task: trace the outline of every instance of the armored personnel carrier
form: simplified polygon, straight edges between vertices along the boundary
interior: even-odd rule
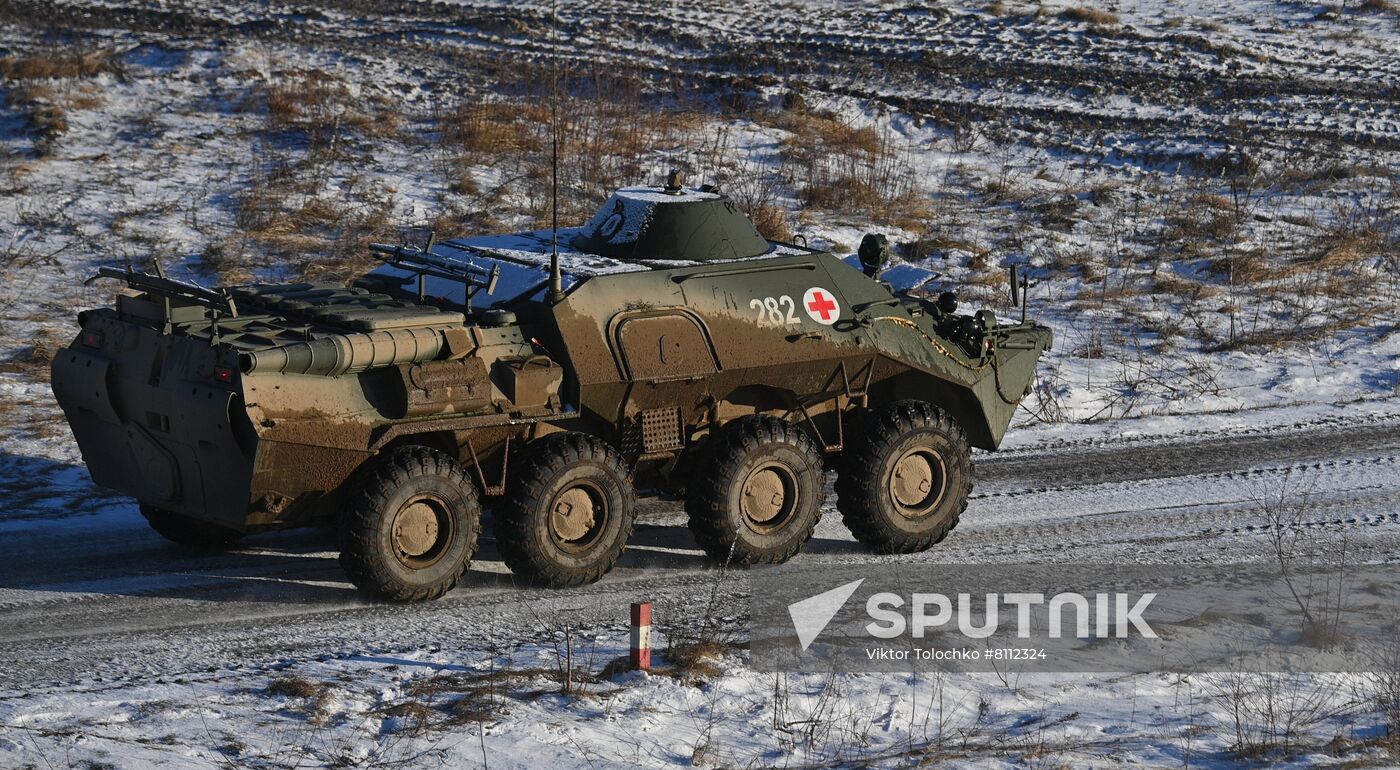
[[[632,532],[636,494],[683,494],[695,539],[712,560],[734,565],[789,560],[811,536],[823,501],[823,469],[836,468],[837,507],[854,536],[879,553],[918,552],[940,541],[955,526],[971,487],[970,446],[995,450],[1052,334],[1032,321],[1001,325],[989,311],[961,315],[950,292],[936,299],[895,293],[877,277],[889,251],[882,236],[866,236],[856,263],[814,248],[765,240],[725,194],[711,187],[686,188],[675,174],[664,187],[619,189],[583,227],[432,242],[425,247],[374,245],[384,265],[346,284],[298,283],[209,289],[154,273],[105,267],[99,274],[126,282],[112,307],[81,312],[76,340],[54,357],[52,384],[95,483],[133,496],[156,532],[189,547],[222,548],[248,532],[330,522],[343,534],[341,561],[354,585],[373,595],[399,601],[434,599],[456,584],[476,550],[486,500],[501,555],[512,571],[534,583],[565,587],[595,581],[614,566]]]

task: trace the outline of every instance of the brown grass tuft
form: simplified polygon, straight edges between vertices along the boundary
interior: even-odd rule
[[[897,151],[891,134],[869,126],[852,126],[831,113],[790,110],[769,116],[769,123],[789,133],[781,142],[780,150],[804,206],[868,216],[876,212],[887,215],[903,201],[912,200],[913,174],[905,153]]]
[[[548,125],[550,117],[548,108],[539,104],[529,105],[501,102],[480,102],[462,105],[452,117],[447,138],[464,151],[475,154],[527,153],[542,151],[548,138],[547,130],[540,130]]]
[[[271,681],[265,691],[269,695],[298,699],[302,702],[299,708],[311,724],[324,724],[330,720],[333,697],[333,686],[328,683],[314,683],[300,677],[286,676]]]
[[[835,178],[816,180],[804,186],[800,191],[805,206],[831,210],[851,212],[872,212],[881,205],[882,199],[881,193],[866,181],[853,177],[846,176]]]
[[[702,145],[700,130],[708,118],[683,108],[657,105],[638,80],[603,71],[560,73],[569,95],[557,101],[557,121],[551,120],[548,79],[532,70],[508,89],[520,95],[469,99],[436,115],[443,153],[449,164],[460,170],[487,165],[500,175],[499,186],[487,186],[466,178],[466,171],[449,171],[454,193],[473,199],[469,202],[457,201],[453,205],[500,211],[498,202],[525,199],[520,211],[531,219],[530,227],[547,227],[551,219],[551,123],[558,126],[559,218],[562,225],[583,221],[612,190],[628,184],[658,184],[670,164],[688,166],[684,160],[674,157],[674,147]],[[690,182],[702,181],[698,174]]]
[[[57,346],[46,340],[34,340],[29,344],[18,347],[0,359],[0,372],[21,373],[37,379],[47,379],[49,367],[53,356],[53,351]]]
[[[390,105],[359,96],[340,78],[317,70],[289,73],[268,88],[265,95],[269,123],[275,128],[307,131],[315,139],[330,140],[340,133],[354,133],[365,138],[383,138],[397,135],[402,125],[402,113]]]
[[[672,667],[661,672],[674,674],[686,679],[711,679],[719,676],[724,672],[718,663],[729,650],[729,646],[721,642],[712,640],[701,640],[670,645],[666,651],[665,657]]]
[[[787,219],[787,211],[773,204],[763,203],[746,212],[756,228],[764,238],[777,241],[791,242],[794,236]]]
[[[1167,272],[1160,272],[1153,276],[1153,293],[1164,294],[1179,298],[1193,298],[1199,294],[1204,285],[1197,282],[1187,280]]]
[[[103,73],[119,72],[120,68],[111,51],[103,50],[81,51],[61,51],[55,50],[21,57],[13,56],[0,59],[0,74],[10,80],[44,80],[70,78],[91,78]]]
[[[7,91],[6,105],[25,114],[32,129],[37,136],[34,150],[41,156],[50,154],[56,141],[69,131],[68,113],[65,103],[57,92],[46,81],[16,83]]]
[[[272,680],[265,689],[267,694],[277,696],[308,699],[318,697],[329,688],[327,684],[314,683],[300,677],[292,676],[286,676]]]
[[[1249,286],[1259,284],[1279,277],[1279,273],[1262,249],[1251,249],[1226,255],[1210,261],[1207,267],[1208,271],[1236,285]]]
[[[1062,18],[1081,23],[1100,26],[1114,26],[1120,23],[1119,17],[1111,12],[1086,6],[1078,6],[1064,9],[1060,14]]]
[[[1372,229],[1365,229],[1354,232],[1339,232],[1326,235],[1317,239],[1317,250],[1314,255],[1303,260],[1303,264],[1314,264],[1320,267],[1333,270],[1352,267],[1363,260],[1383,251],[1385,247],[1385,240],[1379,231]]]

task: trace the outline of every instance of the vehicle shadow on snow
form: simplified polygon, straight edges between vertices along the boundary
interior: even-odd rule
[[[179,599],[206,602],[336,605],[377,603],[357,592],[344,576],[337,559],[338,536],[332,527],[307,528],[247,535],[225,552],[198,552],[168,542],[149,528],[134,501],[93,486],[83,467],[40,457],[0,454],[0,577],[0,588],[20,592],[86,594]],[[676,510],[644,511],[613,576],[625,578],[631,573],[648,570],[689,571],[712,567]],[[481,545],[457,591],[527,590],[501,563],[488,510],[484,519]],[[856,545],[842,540],[814,538],[804,550],[808,553],[847,553]]]
[[[9,601],[24,604],[26,594],[96,594],[228,602],[341,603],[361,601],[335,562],[336,539],[332,531],[308,529],[250,535],[226,553],[192,551],[169,542],[150,529],[133,500],[94,486],[84,467],[47,458],[0,452],[0,589],[16,592]]]
[[[684,525],[649,523],[640,520],[635,526],[632,537],[628,541],[627,548],[617,566],[624,569],[693,569],[705,566],[708,561],[695,542],[688,528]]]
[[[133,500],[94,487],[83,467],[46,458],[0,453],[0,584],[0,589],[17,592],[11,600],[24,605],[26,592],[39,602],[42,594],[91,594],[148,598],[181,599],[199,602],[325,605],[377,604],[356,591],[346,578],[337,560],[338,538],[332,527],[308,528],[248,535],[226,552],[200,552],[168,542],[149,528]],[[704,563],[698,550],[678,554],[677,549],[695,548],[685,527],[651,527],[643,524],[619,565],[620,570],[693,567]],[[487,513],[481,545],[470,569],[458,584],[458,591],[526,590],[502,565]]]

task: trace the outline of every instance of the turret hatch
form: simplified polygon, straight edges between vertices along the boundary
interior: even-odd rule
[[[575,237],[572,245],[580,251],[620,259],[671,260],[700,262],[758,257],[769,253],[773,246],[763,238],[728,196],[708,189],[677,188],[645,187],[623,188],[614,193]]]

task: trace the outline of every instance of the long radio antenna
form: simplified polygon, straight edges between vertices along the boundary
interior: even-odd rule
[[[557,302],[562,298],[563,292],[558,245],[558,101],[557,0],[551,0],[551,28],[550,47],[551,69],[551,250],[549,298],[551,302]]]

